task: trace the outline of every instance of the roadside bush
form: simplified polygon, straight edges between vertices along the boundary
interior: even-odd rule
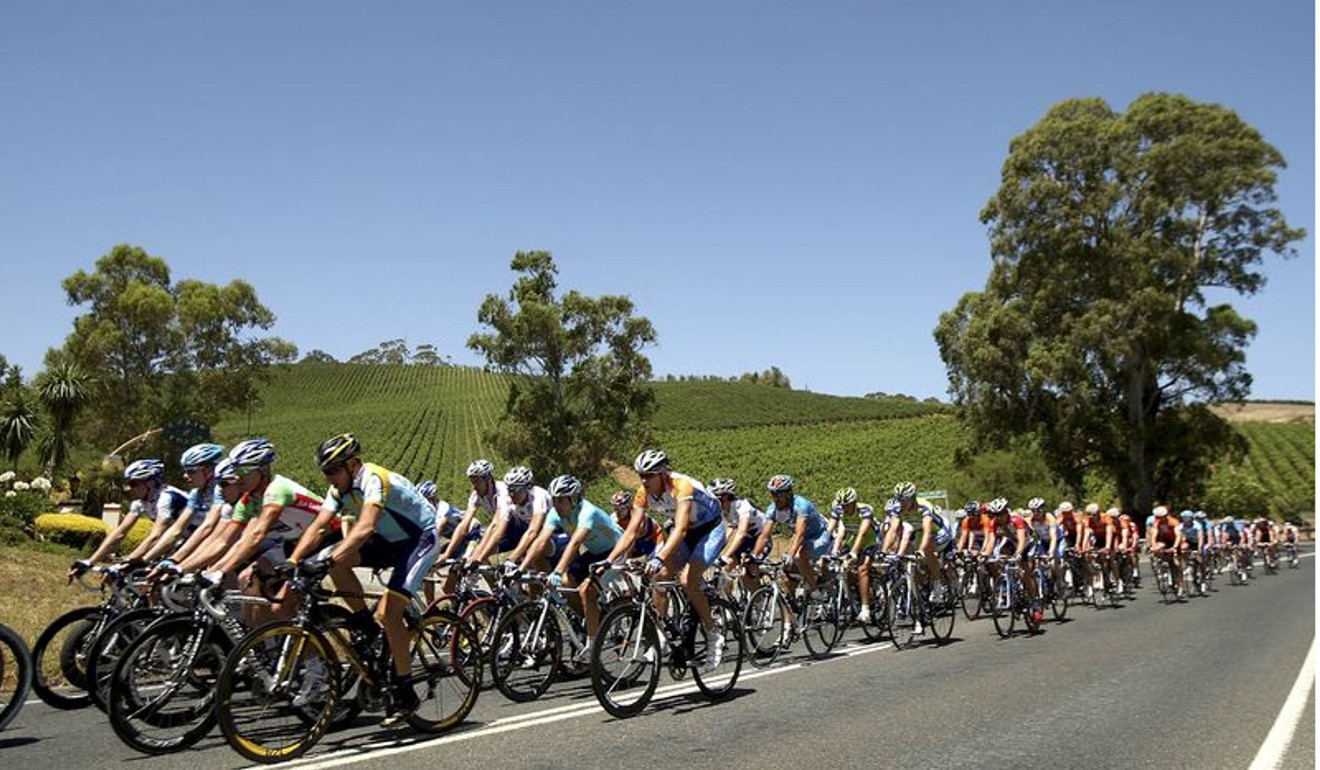
[[[72,513],[47,513],[36,517],[34,524],[36,534],[42,539],[83,550],[89,549],[106,536],[107,527],[101,520]]]

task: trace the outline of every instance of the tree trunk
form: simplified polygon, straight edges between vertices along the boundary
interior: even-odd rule
[[[1121,506],[1130,514],[1143,515],[1148,514],[1152,506],[1152,485],[1148,458],[1149,428],[1151,423],[1148,419],[1146,404],[1147,388],[1149,379],[1147,361],[1143,352],[1139,349],[1134,351],[1133,364],[1128,368],[1124,400],[1127,426],[1126,437],[1126,474],[1121,474],[1118,480]]]

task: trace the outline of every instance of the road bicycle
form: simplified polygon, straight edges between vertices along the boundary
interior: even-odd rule
[[[1028,631],[1033,634],[1039,632],[1040,622],[1035,615],[1035,602],[1028,597],[1026,589],[1021,579],[1021,566],[1015,561],[1000,561],[999,575],[995,581],[994,605],[991,615],[996,631],[1001,638],[1008,638],[1013,632],[1017,618],[1021,618]]]
[[[938,643],[946,641],[951,637],[958,608],[958,595],[945,569],[935,576],[927,577],[924,581],[918,577],[918,570],[924,562],[924,557],[913,555],[892,555],[885,558],[888,569],[885,618],[895,649],[906,649],[913,645],[917,636],[924,635],[927,629]]]
[[[248,760],[267,764],[292,759],[309,751],[339,719],[343,700],[354,696],[356,708],[369,712],[389,711],[392,706],[392,664],[384,632],[373,622],[350,615],[347,625],[337,625],[329,614],[330,600],[344,594],[319,587],[323,574],[296,574],[284,584],[301,599],[293,620],[268,623],[244,635],[225,660],[216,687],[216,713],[221,731],[229,745]],[[412,669],[408,682],[421,704],[405,721],[416,732],[436,734],[452,729],[465,720],[477,701],[483,678],[483,656],[466,653],[480,648],[475,632],[460,617],[448,611],[431,608],[423,614],[415,601],[405,613]]]
[[[31,688],[34,676],[34,663],[27,645],[17,633],[7,626],[0,624],[0,731],[13,721],[21,710]]]
[[[683,679],[690,671],[699,690],[709,699],[718,700],[727,696],[736,684],[742,665],[743,633],[736,606],[708,583],[702,585],[709,604],[714,627],[710,633],[704,632],[677,580],[654,580],[640,564],[630,563],[620,568],[639,577],[640,591],[628,601],[614,608],[604,617],[590,653],[592,690],[604,709],[617,718],[629,718],[642,712],[654,697],[662,667],[666,667],[675,680]],[[705,670],[707,646],[713,643],[716,634],[723,638],[723,653],[714,670]]]

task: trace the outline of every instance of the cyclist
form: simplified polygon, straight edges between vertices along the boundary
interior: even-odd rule
[[[868,504],[858,502],[858,494],[855,488],[847,487],[836,491],[827,522],[832,538],[831,554],[837,554],[842,551],[850,533],[854,534],[860,531],[861,522],[873,518],[873,508]],[[848,518],[857,522],[854,526],[847,523]]]
[[[559,553],[554,567],[548,577],[552,586],[557,587],[564,583],[571,587],[576,586],[586,625],[586,644],[578,655],[584,660],[589,653],[600,624],[599,590],[595,582],[587,579],[591,564],[606,559],[624,533],[610,515],[585,499],[581,482],[573,475],[561,475],[551,480],[548,489],[553,504],[538,538],[523,561],[525,569],[534,552],[540,552],[552,547],[551,539],[561,535],[566,542],[555,550]]]
[[[475,539],[479,546],[490,527],[483,528],[482,517],[493,523],[500,506],[500,500],[507,497],[507,488],[503,481],[494,480],[494,466],[489,460],[476,459],[467,467],[466,475],[472,488],[463,517],[455,528],[437,561],[445,562],[456,557],[465,558],[467,564],[476,564],[470,557],[473,548],[470,542]],[[443,587],[443,593],[451,594],[456,590],[459,570],[451,570],[446,576]]]
[[[936,603],[944,601],[946,589],[953,579],[946,567],[952,555],[955,543],[953,530],[944,519],[937,507],[924,498],[918,498],[915,483],[901,482],[895,485],[893,492],[900,505],[900,515],[918,513],[920,517],[921,537],[918,549],[924,560],[925,575],[917,571],[918,582],[924,584],[928,578],[942,576],[943,580],[936,582],[931,593],[931,600]]]
[[[987,515],[984,507],[978,500],[968,500],[963,507],[965,515],[959,527],[958,550],[965,552],[979,552],[982,548]]]
[[[94,564],[107,561],[139,518],[144,517],[153,522],[153,528],[147,538],[124,558],[129,561],[140,560],[156,543],[173,520],[185,511],[187,504],[187,494],[164,482],[164,463],[157,459],[141,459],[131,463],[124,469],[125,489],[131,500],[129,510],[114,531],[110,531],[88,559],[75,561],[69,571],[69,579],[75,577]]]
[[[642,514],[639,534],[630,550],[623,558],[650,558],[658,546],[665,541],[665,532],[648,514]],[[612,517],[621,530],[628,531],[633,515],[633,492],[626,490],[618,490],[611,496]]]
[[[1239,569],[1242,558],[1241,551],[1245,541],[1245,534],[1242,527],[1241,522],[1235,521],[1233,516],[1229,515],[1224,517],[1219,526],[1219,542],[1228,558],[1228,562],[1223,569]]]
[[[1195,518],[1195,512],[1189,509],[1181,511],[1179,515],[1181,542],[1179,549],[1180,555],[1185,562],[1190,561],[1192,565],[1197,566],[1203,565],[1201,558],[1205,543],[1201,528]],[[1193,587],[1201,594],[1205,594],[1204,583]]]
[[[361,444],[352,433],[343,433],[323,441],[316,452],[316,463],[330,485],[317,517],[298,541],[289,559],[310,575],[330,573],[339,587],[356,581],[352,571],[358,565],[379,569],[392,568],[385,590],[374,612],[376,622],[383,627],[392,662],[392,694],[389,712],[382,724],[387,727],[401,723],[421,705],[412,685],[410,641],[403,615],[439,554],[435,510],[403,476],[361,459]],[[317,552],[325,533],[334,529],[334,522],[340,522],[339,537],[329,538],[328,546]]]
[[[1290,521],[1285,521],[1281,531],[1281,540],[1284,544],[1289,557],[1289,562],[1290,566],[1297,566],[1299,560],[1297,547],[1300,533],[1298,527]]]
[[[1113,573],[1110,556],[1113,552],[1116,540],[1115,509],[1102,512],[1100,505],[1094,502],[1087,505],[1084,516],[1079,523],[1083,533],[1079,534],[1080,552],[1084,555],[1095,552],[1094,561],[1084,558],[1082,562],[1086,567],[1088,574],[1083,578],[1096,588],[1102,588],[1113,583]],[[1097,576],[1101,579],[1100,584],[1096,585]]]
[[[1028,541],[1027,525],[1023,518],[1012,511],[1006,498],[1000,497],[991,501],[988,506],[989,519],[984,531],[985,537],[982,554],[993,582],[999,579],[999,562],[1005,558],[1004,553],[1007,545],[1011,542],[1013,546],[1013,560],[1020,561],[1026,552]]]
[[[1140,552],[1141,538],[1135,517],[1128,513],[1120,511],[1117,516],[1116,522],[1118,542],[1116,546],[1121,554],[1120,558],[1127,560],[1132,578],[1132,589],[1140,588],[1141,584],[1140,571]]]
[[[449,543],[453,542],[453,536],[465,518],[465,512],[457,508],[447,501],[439,498],[437,485],[431,480],[424,480],[416,485],[417,492],[436,509],[437,535],[440,541],[445,544],[445,551]],[[484,528],[479,520],[473,520],[467,530],[467,537],[458,544],[459,558],[465,558],[470,550],[480,539],[484,532]],[[433,583],[428,581],[424,585],[424,590],[428,603],[433,600],[435,591]]]
[[[480,563],[496,553],[506,553],[506,567],[522,562],[542,528],[552,506],[548,490],[535,485],[532,471],[524,466],[517,466],[507,471],[503,479],[507,494],[498,500],[495,517],[468,561],[469,565]],[[545,569],[544,554],[533,554],[531,563],[538,569]]]
[[[201,443],[193,446],[183,452],[180,459],[184,475],[190,487],[184,512],[173,520],[160,539],[142,558],[150,563],[162,558],[173,549],[172,560],[166,560],[167,565],[175,563],[180,555],[186,555],[183,549],[186,545],[202,541],[213,528],[218,516],[221,499],[214,478],[215,465],[224,455],[224,447],[211,443]]]
[[[727,566],[750,557],[762,557],[764,553],[753,550],[766,523],[766,516],[751,503],[738,495],[735,480],[725,477],[712,478],[708,490],[719,500],[725,528],[728,533],[718,564]],[[755,563],[747,563],[740,581],[747,594],[757,587],[757,571]]]
[[[777,474],[770,479],[766,487],[773,497],[766,511],[768,525],[763,530],[756,546],[756,551],[761,554],[767,550],[774,530],[779,523],[793,527],[793,535],[784,559],[795,563],[805,584],[805,592],[814,591],[818,582],[814,561],[827,553],[832,542],[827,522],[810,500],[794,492],[794,479],[786,474]]]
[[[232,516],[234,542],[228,546],[216,543],[221,550],[195,554],[196,561],[188,565],[189,569],[200,568],[199,562],[214,562],[205,577],[212,582],[218,583],[229,575],[243,572],[260,561],[272,568],[281,563],[308,526],[315,520],[322,506],[322,498],[296,482],[273,472],[273,463],[277,456],[276,447],[264,437],[243,441],[231,448],[228,456],[238,477],[236,484],[240,497]],[[277,614],[287,615],[293,608],[281,605],[275,609]],[[358,599],[358,605],[352,609],[364,609],[365,605]],[[335,585],[346,588],[342,582]]]
[[[887,544],[896,544],[898,553],[905,553],[913,533],[913,526],[898,515],[901,508],[898,499],[890,498],[885,505],[885,515],[877,526],[873,516],[863,516],[849,555],[852,560],[862,558],[856,570],[861,607],[858,617],[858,623],[871,623],[871,609],[869,604],[871,592],[871,568],[873,563],[886,554]],[[864,546],[867,535],[874,529],[874,543]]]
[[[196,554],[211,550],[218,554],[228,548],[234,538],[232,518],[234,507],[240,497],[236,482],[239,478],[233,462],[226,456],[217,462],[212,473],[215,491],[214,503],[207,515],[207,521],[190,537],[188,541],[159,566],[163,571],[182,572],[181,566],[192,562]],[[210,561],[193,566],[192,571],[207,566]],[[213,547],[212,543],[222,543]]]
[[[1026,521],[1030,541],[1026,556],[1023,583],[1029,597],[1032,601],[1031,608],[1034,622],[1039,623],[1043,621],[1044,611],[1035,575],[1035,560],[1044,558],[1052,561],[1060,556],[1061,548],[1060,527],[1054,513],[1046,510],[1044,498],[1036,497],[1028,501]]]
[[[1255,547],[1262,549],[1263,556],[1269,564],[1273,564],[1277,559],[1277,532],[1273,522],[1265,517],[1257,517],[1252,525],[1253,532],[1252,537]]]
[[[1171,514],[1167,506],[1159,505],[1152,510],[1152,523],[1148,530],[1148,544],[1152,559],[1163,559],[1169,563],[1174,589],[1180,599],[1185,595],[1182,583],[1182,563],[1180,552],[1182,541],[1182,531],[1178,517]]]
[[[719,501],[695,478],[671,470],[668,456],[661,449],[645,450],[635,458],[634,467],[642,482],[633,494],[633,510],[628,527],[608,557],[612,562],[631,551],[644,532],[648,509],[658,511],[671,520],[672,526],[664,542],[660,544],[647,564],[647,571],[663,580],[678,575],[685,595],[711,642],[707,647],[706,670],[715,670],[723,657],[724,633],[717,633],[708,600],[702,589],[702,572],[720,556],[726,535]],[[656,602],[661,608],[665,608],[664,597],[657,592]]]

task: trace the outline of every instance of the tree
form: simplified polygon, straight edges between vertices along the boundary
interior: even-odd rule
[[[990,229],[992,268],[984,290],[965,294],[954,309],[943,314],[935,333],[955,401],[978,444],[992,446],[1014,436],[1033,435],[1060,480],[1079,494],[1088,470],[1112,477],[1125,508],[1148,511],[1153,500],[1193,496],[1215,459],[1243,451],[1242,441],[1201,403],[1243,399],[1251,388],[1243,350],[1256,328],[1227,304],[1210,304],[1210,293],[1254,294],[1266,281],[1258,269],[1266,252],[1290,257],[1303,232],[1289,227],[1275,204],[1276,171],[1285,165],[1282,155],[1231,110],[1173,95],[1147,93],[1118,114],[1099,99],[1070,100],[1054,105],[1040,122],[1012,141],[999,189],[980,215]]]
[[[649,320],[633,315],[634,305],[627,297],[611,295],[594,298],[572,291],[556,297],[557,270],[550,254],[544,251],[518,252],[511,261],[511,269],[520,275],[506,298],[488,294],[478,311],[478,321],[493,331],[471,335],[467,346],[485,356],[489,367],[514,375],[503,416],[488,438],[506,458],[526,462],[539,474],[572,473],[587,481],[602,476],[606,457],[631,454],[644,439],[656,406],[653,390],[646,384],[651,375],[650,363],[640,350],[655,341],[655,332]]]
[[[172,285],[168,264],[137,246],[118,245],[98,260],[92,273],[81,270],[62,281],[70,305],[87,306],[87,312],[78,316],[60,354],[83,370],[104,376],[103,385],[89,409],[91,438],[96,443],[113,445],[144,428],[189,415],[210,422],[224,411],[247,408],[256,400],[257,384],[268,375],[269,364],[288,362],[297,354],[294,345],[275,337],[247,338],[253,330],[271,328],[275,315],[261,304],[252,285],[238,279],[223,287],[188,279]]]
[[[36,410],[26,389],[19,389],[8,394],[5,401],[0,406],[0,450],[10,462],[16,471],[18,460],[36,436],[39,424]]]
[[[301,360],[302,363],[312,362],[319,363],[338,363],[337,359],[332,355],[320,349],[313,349],[304,356]]]
[[[79,414],[90,402],[93,392],[93,385],[87,374],[73,362],[64,361],[46,368],[36,379],[35,384],[37,395],[49,418],[47,428],[41,442],[41,448],[47,478],[54,479],[56,474],[67,461],[75,442],[75,422]]]
[[[400,338],[381,342],[376,348],[358,353],[349,359],[347,363],[360,364],[406,364],[410,356],[408,347],[404,339]]]
[[[445,366],[449,364],[440,354],[434,344],[424,343],[418,345],[411,356],[410,363],[422,366]]]

